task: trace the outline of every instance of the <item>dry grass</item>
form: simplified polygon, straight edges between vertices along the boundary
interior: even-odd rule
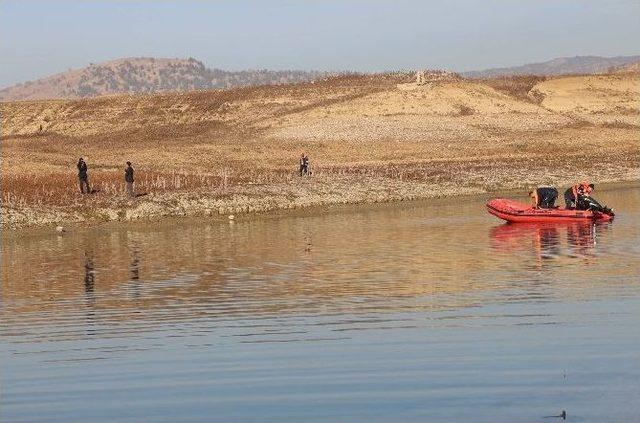
[[[637,129],[639,125],[636,125],[618,120],[613,120],[615,121],[611,121],[603,123],[602,126],[606,128],[615,129]]]
[[[592,123],[588,114],[555,113],[537,105],[526,94],[540,77],[504,78],[483,82],[451,81],[402,92],[396,86],[413,80],[411,74],[343,75],[313,83],[176,94],[110,97],[87,100],[2,103],[2,199],[4,207],[26,213],[3,220],[3,224],[33,224],[40,210],[60,211],[62,217],[51,217],[47,222],[98,209],[118,209],[118,217],[149,202],[171,215],[180,201],[193,200],[193,210],[248,211],[316,204],[410,198],[485,190],[573,179],[583,146],[587,145],[595,158],[582,163],[585,172],[607,179],[624,176],[638,164],[637,129],[606,115],[609,124]],[[124,163],[130,159],[136,169],[136,191],[150,194],[132,203],[124,194]],[[90,182],[96,194],[80,196],[74,163],[82,156],[88,159]],[[297,160],[302,151],[310,155],[313,175],[309,178],[297,177]],[[488,85],[512,97],[497,96],[482,85]],[[135,219],[145,215],[144,209],[131,215]],[[45,121],[42,133],[37,127]]]
[[[530,92],[535,85],[546,80],[547,78],[543,76],[531,75],[522,75],[520,76],[515,76],[499,77],[480,80],[485,84],[493,88],[498,91],[521,100],[534,102],[539,104],[543,98],[538,95],[537,97],[534,90],[530,95]]]
[[[40,207],[52,206],[57,207],[67,207],[76,205],[80,202],[91,203],[95,206],[119,199],[126,199],[125,185],[122,174],[108,171],[91,172],[89,183],[92,191],[91,195],[81,195],[78,178],[71,174],[54,173],[26,178],[18,175],[6,175],[2,180],[2,201],[4,206],[16,208],[29,206]],[[212,175],[197,173],[192,174],[176,172],[167,173],[147,172],[137,175],[135,184],[136,194],[145,195],[151,192],[156,194],[185,192],[197,190],[205,190],[214,194],[223,194],[237,182],[228,169],[221,169],[217,175]]]
[[[28,178],[18,175],[6,175],[1,182],[3,205],[14,208],[31,206],[38,207],[68,207],[81,203],[96,206],[104,205],[120,199],[128,199],[122,174],[114,171],[97,171],[90,174],[89,183],[92,191],[91,195],[81,195],[78,178],[71,173],[53,173]],[[178,194],[182,192],[201,192],[213,197],[226,195],[231,188],[247,184],[262,185],[294,181],[299,178],[293,169],[270,170],[258,169],[240,169],[222,168],[214,175],[198,172],[192,173],[173,172],[163,173],[153,171],[137,172],[135,185],[136,193],[140,195],[152,194]],[[402,181],[421,181],[437,179],[445,175],[442,166],[417,162],[407,163],[398,164],[389,163],[381,164],[356,163],[348,165],[315,166],[311,168],[311,177],[337,177],[352,176],[396,179]]]
[[[475,110],[473,108],[466,105],[457,105],[455,106],[458,110],[457,116],[470,116],[474,114],[475,114]]]

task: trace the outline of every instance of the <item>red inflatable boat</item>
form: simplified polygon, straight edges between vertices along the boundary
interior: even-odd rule
[[[579,210],[560,208],[560,207],[548,209],[534,209],[529,205],[517,201],[506,199],[495,199],[487,202],[487,208],[490,213],[499,218],[511,222],[557,222],[580,221],[597,221],[601,222],[613,220],[614,214],[610,209],[603,207],[602,211],[590,210]]]

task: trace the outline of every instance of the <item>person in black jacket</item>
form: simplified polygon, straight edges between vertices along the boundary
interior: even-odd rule
[[[132,163],[128,161],[126,162],[127,166],[125,169],[125,178],[126,188],[127,194],[131,197],[135,197],[134,186],[134,170],[131,164]]]
[[[309,160],[308,156],[304,153],[301,154],[299,165],[300,164],[299,170],[300,176],[307,175],[309,174]]]
[[[77,164],[79,184],[80,190],[82,194],[89,194],[91,193],[89,184],[88,179],[88,168],[86,163],[82,157],[80,157]]]
[[[558,196],[558,192],[556,188],[552,186],[538,186],[537,188],[529,192],[529,195],[532,199],[532,204],[533,208],[537,208],[550,209],[555,207],[555,202]]]

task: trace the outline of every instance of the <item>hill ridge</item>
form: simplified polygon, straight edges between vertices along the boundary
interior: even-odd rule
[[[182,59],[178,58],[126,57],[99,63],[91,63],[86,67],[62,72],[35,80],[14,85],[0,90],[0,100],[78,99],[106,95],[136,93],[149,93],[211,89],[222,89],[256,85],[268,85],[297,82],[303,82],[326,76],[328,72],[291,70],[276,71],[263,69],[235,71],[230,71],[214,68],[208,68],[200,61],[193,58]]]
[[[529,63],[523,65],[508,67],[499,67],[473,71],[463,72],[462,75],[466,77],[479,78],[501,76],[512,76],[530,74],[534,75],[549,76],[568,74],[585,74],[604,73],[609,72],[612,68],[621,67],[640,62],[640,55],[607,57],[592,55],[586,55],[582,56],[560,57],[542,62]]]

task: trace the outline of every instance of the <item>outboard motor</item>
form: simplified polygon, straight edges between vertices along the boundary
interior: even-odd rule
[[[605,214],[613,217],[615,215],[612,209],[606,206],[602,205],[592,197],[584,195],[579,195],[577,203],[577,209],[582,210],[588,210],[593,212]]]

